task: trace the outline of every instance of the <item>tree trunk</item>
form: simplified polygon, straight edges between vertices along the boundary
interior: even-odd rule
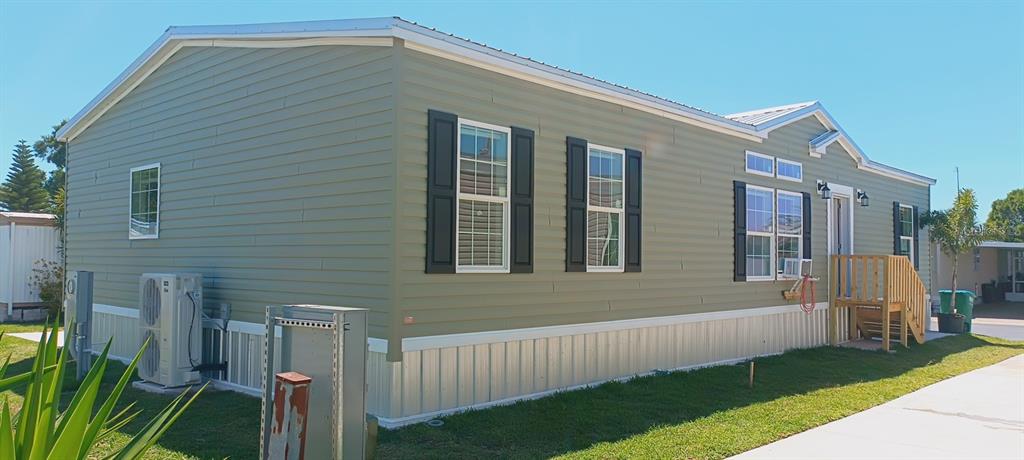
[[[954,254],[952,262],[952,287],[951,285],[952,292],[951,303],[955,310],[956,301],[957,281],[958,254]]]

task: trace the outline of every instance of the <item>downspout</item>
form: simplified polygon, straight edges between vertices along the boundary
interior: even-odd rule
[[[15,245],[15,235],[16,225],[13,218],[10,223],[9,236],[9,259],[8,263],[9,277],[8,283],[9,289],[9,294],[7,308],[7,319],[11,318],[13,315],[15,275],[14,271]]]
[[[65,295],[67,291],[68,270],[67,261],[67,240],[68,218],[68,192],[69,176],[70,144],[71,140],[69,138],[65,143],[65,181],[63,187],[64,191],[63,228],[58,230],[60,241],[59,255],[61,260],[63,278],[61,281],[62,286],[60,303],[62,312],[65,304]]]

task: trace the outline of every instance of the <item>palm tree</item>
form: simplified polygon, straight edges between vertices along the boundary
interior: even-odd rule
[[[977,223],[977,213],[978,205],[973,189],[964,188],[959,191],[952,208],[947,210],[933,211],[922,218],[922,224],[930,226],[930,237],[931,241],[938,243],[943,253],[947,254],[952,260],[952,273],[951,288],[955,296],[957,285],[957,263],[959,255],[972,249],[982,242],[987,236],[985,227]]]

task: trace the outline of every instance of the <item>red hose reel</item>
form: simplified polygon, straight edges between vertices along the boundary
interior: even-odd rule
[[[810,314],[813,312],[816,306],[815,291],[815,285],[816,279],[811,277],[809,274],[805,274],[802,279],[801,286],[801,292],[800,296],[801,308],[805,313]],[[808,289],[810,292],[810,302],[807,301],[808,295]]]

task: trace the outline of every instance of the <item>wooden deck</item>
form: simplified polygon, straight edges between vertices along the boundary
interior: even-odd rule
[[[889,351],[891,342],[895,336],[905,348],[911,337],[918,343],[925,343],[926,289],[909,259],[903,256],[885,255],[835,255],[831,257],[829,300],[830,304],[830,315],[829,336],[831,344],[838,345],[840,315],[849,315],[849,336],[852,341],[859,336],[867,338],[881,338],[883,350]]]

